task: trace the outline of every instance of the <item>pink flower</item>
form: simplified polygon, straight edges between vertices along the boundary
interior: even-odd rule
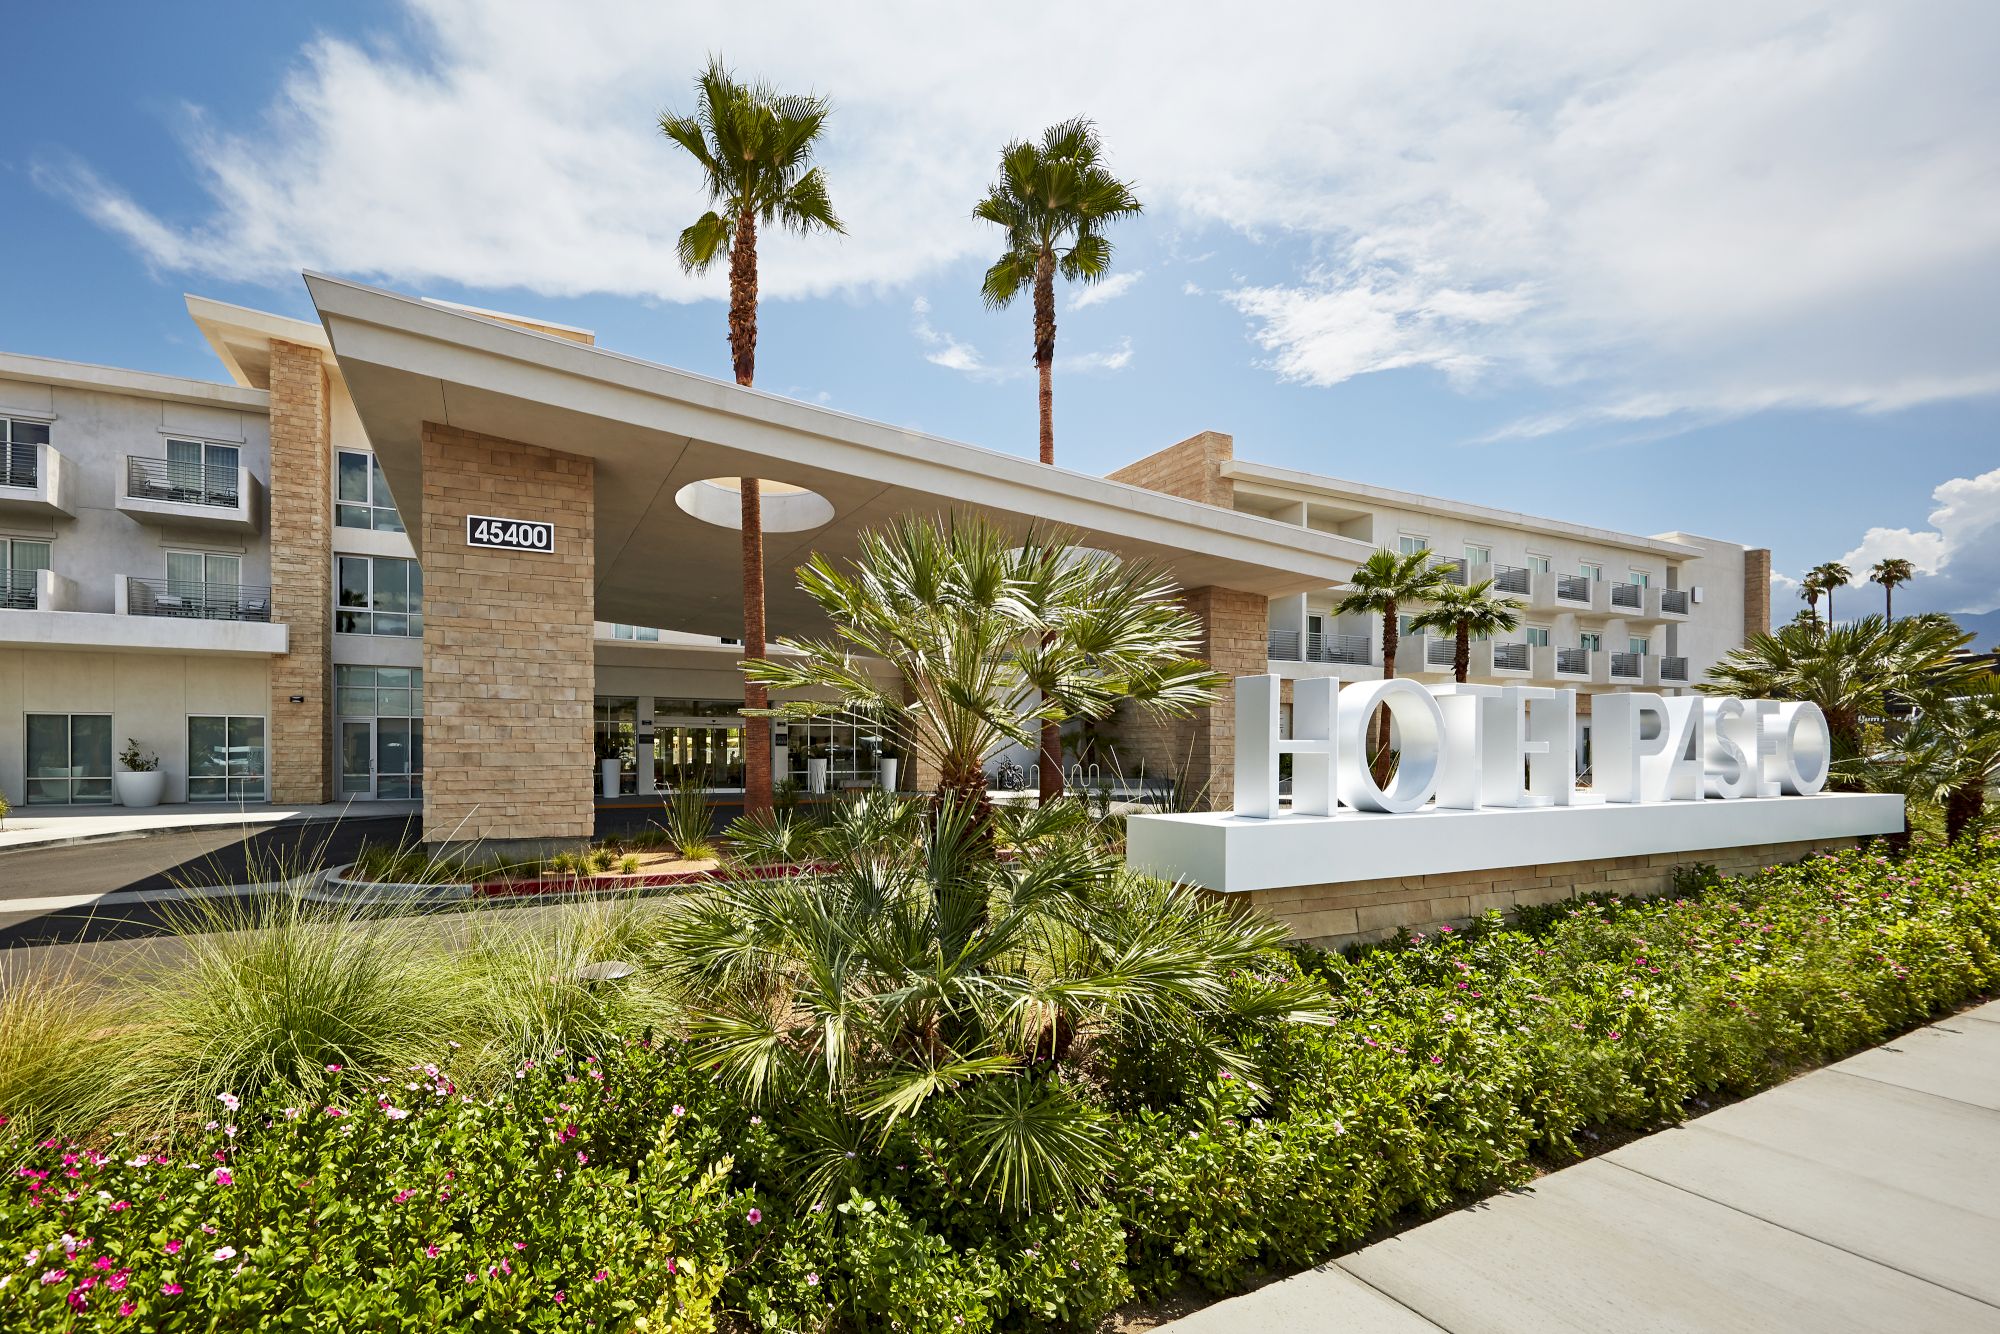
[[[583,1165],[588,1163],[588,1156],[586,1152],[582,1151],[578,1151],[576,1155],[576,1159],[579,1165]]]
[[[324,1066],[327,1073],[339,1073],[342,1069],[342,1065],[338,1063],[331,1063]]]
[[[1618,1041],[1621,1037],[1621,1033],[1617,1030],[1611,1030],[1608,1034],[1609,1039],[1613,1041]]]
[[[748,1222],[753,1226],[761,1223],[762,1219],[761,1211],[755,1208],[751,1208],[745,1215]]]
[[[175,1282],[166,1282],[161,1285],[161,1294],[167,1296],[180,1295],[183,1291],[183,1286]]]
[[[676,1117],[681,1117],[685,1115],[685,1107],[679,1104],[675,1104],[671,1110],[671,1114]]]
[[[227,1169],[217,1168],[214,1173],[214,1178],[217,1184],[224,1186],[233,1185],[233,1178]]]
[[[122,1317],[129,1317],[136,1313],[136,1308],[130,1301],[122,1301],[117,1310],[117,1314]]]
[[[218,1247],[213,1253],[212,1258],[214,1262],[223,1262],[233,1258],[237,1255],[236,1249],[229,1246]]]
[[[600,1269],[593,1275],[593,1282],[605,1282],[608,1278],[608,1270]]]
[[[1442,1063],[1442,1057],[1438,1055],[1434,1054],[1429,1057],[1430,1064],[1437,1065]]]
[[[121,1212],[130,1208],[130,1202],[123,1200],[117,1200],[110,1207],[111,1212]]]
[[[553,1295],[553,1299],[556,1303],[561,1304],[566,1302],[566,1292],[563,1290],[557,1290]]]
[[[820,1279],[819,1275],[815,1272],[809,1272],[804,1280],[808,1286],[818,1286]]]
[[[387,1119],[399,1121],[408,1117],[410,1113],[406,1110],[388,1106],[383,1109],[384,1114]]]
[[[222,1103],[229,1112],[234,1113],[240,1108],[240,1100],[234,1095],[226,1092],[217,1095],[218,1100]]]
[[[439,1248],[434,1244],[429,1244],[424,1249],[424,1253],[427,1258],[436,1258],[439,1253]]]
[[[183,1243],[179,1240],[171,1240],[163,1245],[163,1249],[166,1254],[171,1255],[178,1254],[182,1247]]]

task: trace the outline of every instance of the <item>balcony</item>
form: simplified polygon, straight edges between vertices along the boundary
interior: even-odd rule
[[[1609,668],[1608,679],[1613,684],[1637,685],[1645,681],[1646,655],[1630,652],[1615,652],[1609,655]],[[1635,585],[1622,585],[1618,587],[1638,587]]]
[[[1530,644],[1516,641],[1479,641],[1472,646],[1470,674],[1476,677],[1526,677],[1531,674],[1533,655]]]
[[[1686,656],[1662,656],[1657,659],[1658,677],[1659,683],[1665,685],[1686,685],[1689,680],[1689,664]]]
[[[271,618],[271,589],[266,586],[196,582],[126,576],[121,613],[138,616],[268,623]]]
[[[1466,586],[1471,580],[1471,568],[1465,559],[1446,559],[1438,562],[1436,567],[1439,571],[1443,582],[1459,586]]]
[[[1491,578],[1496,591],[1512,595],[1527,596],[1531,591],[1531,571],[1525,567],[1496,564],[1491,567]]]
[[[1641,617],[1645,614],[1648,589],[1641,585],[1629,583],[1613,583],[1608,586],[1608,603],[1611,614]]]
[[[263,485],[242,466],[230,469],[128,455],[124,485],[116,499],[117,509],[138,522],[161,528],[249,534],[260,532],[264,500]]]
[[[164,579],[115,578],[113,612],[83,610],[76,582],[47,569],[0,576],[0,640],[14,647],[100,650],[121,653],[275,656],[288,652],[288,626],[271,622],[269,590],[217,584],[169,585]]]
[[[14,443],[0,446],[0,514],[75,517],[68,495],[68,463],[60,453],[47,444]]]
[[[1657,602],[1656,613],[1665,619],[1683,619],[1690,615],[1690,596],[1686,589],[1664,588],[1657,591]]]
[[[1365,635],[1312,633],[1305,634],[1302,653],[1300,633],[1273,631],[1268,635],[1268,657],[1273,660],[1346,664],[1367,666],[1372,662],[1369,637]]]
[[[1534,675],[1539,679],[1571,683],[1584,683],[1591,680],[1591,651],[1582,647],[1566,648],[1539,646],[1533,649]]]
[[[1527,583],[1532,609],[1548,613],[1605,614],[1609,611],[1605,585],[1587,576],[1547,572],[1531,572]]]
[[[74,581],[47,569],[11,570],[0,574],[0,609],[27,611],[72,611],[78,609],[77,586]]]
[[[1451,672],[1455,669],[1456,653],[1456,640],[1434,637],[1424,637],[1418,642],[1422,649],[1422,656],[1417,670]]]

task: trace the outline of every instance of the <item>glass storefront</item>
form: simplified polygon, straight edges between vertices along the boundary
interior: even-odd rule
[[[620,761],[620,793],[637,792],[637,774],[638,698],[597,696],[594,709],[594,755],[591,778],[592,791],[601,791],[598,765],[604,760],[614,758]]]
[[[190,802],[228,801],[237,803],[263,801],[266,796],[266,769],[265,718],[258,716],[197,715],[188,717],[188,764],[187,797]]]
[[[809,787],[808,759],[821,756],[829,760],[828,791],[876,786],[883,741],[880,730],[866,720],[847,715],[789,721],[784,725],[788,775],[803,790]]]
[[[340,795],[349,798],[407,799],[421,797],[423,764],[422,669],[341,665],[336,668],[336,700]]]

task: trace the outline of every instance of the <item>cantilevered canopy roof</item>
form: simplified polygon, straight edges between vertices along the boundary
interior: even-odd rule
[[[676,504],[677,492],[708,479],[753,476],[813,491],[830,503],[831,515],[807,512],[814,526],[766,535],[768,617],[773,634],[813,632],[820,619],[789,573],[815,551],[836,558],[854,555],[861,531],[907,513],[978,512],[1017,532],[1037,523],[1064,527],[1082,545],[1154,560],[1186,588],[1214,585],[1275,596],[1342,583],[1369,551],[1368,545],[854,417],[347,281],[307,273],[306,280],[350,394],[397,498],[421,497],[421,425],[428,420],[596,460],[596,618],[726,636],[741,629],[740,550],[734,531],[701,521]],[[405,501],[403,516],[421,550],[419,506]]]

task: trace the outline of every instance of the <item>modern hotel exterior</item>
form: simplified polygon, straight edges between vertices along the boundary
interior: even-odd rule
[[[1682,533],[1637,537],[1236,461],[1229,437],[1207,432],[1101,479],[910,432],[599,350],[588,333],[309,276],[318,325],[190,297],[188,311],[229,374],[225,385],[0,353],[0,793],[16,804],[109,802],[115,755],[129,738],[161,757],[169,800],[299,803],[422,797],[427,837],[546,840],[590,835],[600,754],[619,759],[621,790],[642,793],[697,772],[725,787],[741,772],[738,568],[732,478],[764,477],[772,635],[821,629],[789,572],[811,552],[851,555],[859,532],[900,514],[974,510],[1011,529],[1058,523],[1087,545],[1155,561],[1177,581],[1203,626],[1203,653],[1224,672],[1362,678],[1381,674],[1378,628],[1333,612],[1340,584],[1375,547],[1423,544],[1530,603],[1520,634],[1475,647],[1474,677],[1605,690],[1682,689],[1768,616],[1766,553]],[[1204,784],[1217,804],[1228,802],[1231,708],[1176,723],[1121,719],[1118,765]],[[827,754],[836,786],[874,782],[879,741],[860,726],[816,722],[784,731],[775,772],[804,777],[804,753]],[[480,517],[540,526],[545,549],[495,549],[470,540]],[[1448,672],[1449,653],[1412,636],[1398,653],[1400,675]]]

